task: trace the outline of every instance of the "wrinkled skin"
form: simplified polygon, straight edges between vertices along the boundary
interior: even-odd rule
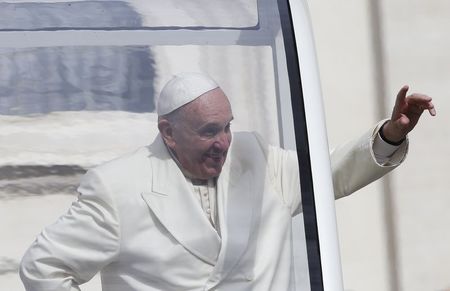
[[[185,174],[193,179],[205,180],[219,176],[226,159],[232,138],[230,124],[233,118],[231,106],[227,97],[220,88],[216,88],[202,95],[193,101],[181,107],[177,116],[174,120],[160,119],[158,125],[162,136],[167,146],[172,150],[179,162]]]

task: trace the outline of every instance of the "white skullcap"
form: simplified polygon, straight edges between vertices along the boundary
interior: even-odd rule
[[[165,115],[196,99],[198,97],[209,91],[219,87],[217,83],[208,76],[201,73],[187,72],[175,75],[163,88],[157,101],[156,108],[158,116]]]

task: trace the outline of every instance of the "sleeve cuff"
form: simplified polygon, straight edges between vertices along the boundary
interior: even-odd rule
[[[381,136],[379,132],[378,132],[374,139],[372,147],[373,152],[376,159],[379,164],[385,164],[389,159],[395,152],[395,151],[399,149],[400,145],[393,145],[385,141]]]
[[[406,157],[408,150],[408,138],[398,145],[393,145],[383,140],[380,134],[380,130],[382,126],[386,121],[386,119],[377,125],[374,130],[372,134],[371,143],[371,149],[373,156],[374,160],[381,166],[396,166],[402,162]]]

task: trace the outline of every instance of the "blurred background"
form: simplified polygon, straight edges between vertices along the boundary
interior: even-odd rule
[[[17,275],[17,267],[23,253],[43,227],[51,223],[66,210],[74,199],[79,179],[88,168],[150,142],[156,133],[154,106],[154,97],[173,72],[188,70],[207,71],[216,78],[231,98],[237,119],[233,130],[250,129],[258,131],[276,145],[280,140],[275,99],[276,91],[272,52],[269,46],[246,44],[236,46],[218,45],[120,45],[114,40],[94,45],[95,39],[68,39],[78,34],[71,32],[64,36],[64,29],[112,30],[171,26],[252,28],[259,24],[257,5],[269,1],[243,0],[201,0],[186,2],[183,10],[177,9],[177,0],[121,1],[16,1],[0,1],[0,29],[2,33],[0,48],[0,213],[0,285],[2,290],[24,290]],[[367,290],[450,290],[450,203],[448,171],[450,138],[449,96],[445,86],[450,76],[450,4],[447,0],[411,1],[402,0],[384,1],[355,0],[340,1],[309,1],[312,25],[314,31],[326,113],[330,148],[364,132],[382,118],[388,118],[397,92],[403,84],[409,84],[412,91],[426,93],[433,97],[438,115],[432,119],[427,113],[410,137],[410,153],[404,164],[389,176],[349,197],[336,202],[345,290]],[[22,47],[8,44],[8,31],[41,30],[47,33],[35,44],[24,35]],[[96,276],[82,290],[99,290],[99,280]],[[54,38],[45,39],[54,30]],[[64,42],[77,42],[66,46]]]
[[[448,168],[450,157],[448,150],[450,146],[450,95],[447,87],[450,81],[450,2],[446,0],[387,0],[373,1],[365,0],[335,1],[323,0],[319,1],[308,1],[316,43],[325,106],[330,147],[343,143],[350,137],[366,130],[368,125],[380,119],[389,117],[397,93],[402,85],[409,84],[412,92],[422,92],[432,96],[438,115],[432,119],[427,112],[422,116],[422,120],[410,136],[410,151],[405,163],[386,178],[361,190],[354,195],[336,202],[345,290],[450,290],[450,172]]]

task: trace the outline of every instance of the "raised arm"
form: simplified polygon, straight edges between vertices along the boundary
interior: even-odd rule
[[[433,117],[436,113],[431,97],[423,94],[416,93],[406,96],[409,86],[403,86],[400,90],[397,96],[390,120],[378,124],[375,129],[358,139],[337,148],[331,153],[331,159],[334,187],[336,198],[343,197],[350,194],[381,177],[393,169],[401,163],[406,155],[408,144],[406,140],[407,135],[417,124],[423,111],[428,110]],[[376,159],[374,151],[374,141],[379,138],[378,133],[387,142],[397,146],[397,149],[381,163]]]

